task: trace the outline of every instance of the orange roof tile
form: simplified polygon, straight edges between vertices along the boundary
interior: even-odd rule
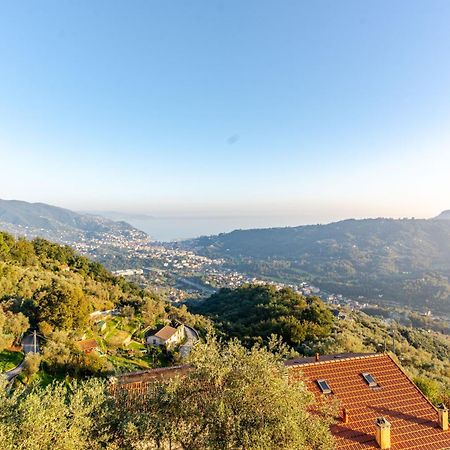
[[[168,340],[171,336],[172,337],[177,331],[178,330],[168,325],[166,325],[156,333],[155,334],[154,336],[158,337],[164,341]]]
[[[317,396],[323,395],[315,380],[325,379],[331,387],[334,397],[340,400],[343,408],[347,408],[349,412],[349,421],[345,425],[342,421],[332,426],[331,431],[335,437],[338,450],[366,450],[379,448],[375,440],[375,419],[383,415],[391,424],[391,450],[441,450],[450,448],[450,432],[445,432],[439,428],[437,411],[394,361],[386,354],[363,355],[321,358],[318,362],[308,358],[287,362],[290,379],[304,379],[309,389]],[[367,372],[374,376],[380,388],[371,388],[361,375]]]
[[[95,340],[97,339],[89,339],[85,340],[82,340],[77,342],[77,344],[81,350],[85,352],[89,352],[97,348],[98,348],[98,342]]]
[[[164,367],[144,370],[135,372],[130,372],[118,375],[114,377],[119,385],[126,385],[132,383],[140,383],[153,382],[156,380],[165,379],[169,379],[173,378],[177,376],[182,376],[187,374],[191,370],[191,366],[187,365],[178,365],[176,366]]]

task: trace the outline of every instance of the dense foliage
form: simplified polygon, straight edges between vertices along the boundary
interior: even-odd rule
[[[204,237],[188,242],[187,246],[210,256],[227,258],[235,267],[253,274],[297,282],[308,276],[323,289],[351,296],[364,296],[378,299],[379,294],[388,299],[407,304],[433,309],[437,311],[450,312],[450,220],[378,219],[363,220],[349,220],[327,225],[316,225],[296,227],[253,230],[240,230],[216,236]]]
[[[71,385],[55,384],[44,389],[38,388],[22,393],[16,391],[9,394],[5,388],[5,382],[0,378],[0,440],[2,450],[46,450],[50,449],[59,450],[95,450],[106,449],[109,439],[108,433],[111,403],[106,394],[104,384],[94,380],[81,384],[75,383]]]
[[[281,336],[287,344],[297,348],[307,342],[325,337],[331,332],[332,315],[319,298],[314,297],[306,298],[288,288],[279,290],[271,286],[261,286],[247,285],[234,290],[223,289],[204,301],[192,304],[191,309],[196,312],[211,318],[221,330],[229,337],[236,337],[248,343],[262,340],[266,342],[274,334]]]
[[[128,283],[124,279],[113,276],[101,265],[75,253],[70,247],[54,244],[39,238],[32,241],[16,239],[5,233],[0,233],[0,301],[14,304],[10,308],[26,313],[33,325],[45,322],[54,328],[69,329],[81,327],[86,315],[96,309],[106,309],[130,300],[141,301],[144,294],[139,288]]]
[[[29,328],[29,320],[21,313],[14,313],[7,309],[7,305],[0,305],[0,352],[6,348],[14,344],[17,344],[21,337]]]
[[[125,326],[136,315],[138,319],[128,326],[128,331],[117,331],[126,335],[147,327],[153,327],[171,320],[177,320],[201,328],[207,326],[207,321],[200,317],[194,317],[184,307],[176,308],[149,290],[145,290],[119,277],[114,276],[98,263],[76,253],[70,247],[54,244],[40,238],[30,241],[23,239],[15,239],[7,233],[0,232],[0,351],[20,342],[20,337],[30,328],[36,328],[47,338],[42,344],[43,352],[42,366],[48,374],[77,376],[107,373],[113,369],[106,358],[100,358],[95,353],[87,355],[75,344],[85,336],[96,338],[94,321],[89,320],[89,314],[96,310],[118,309],[124,313],[120,326]],[[127,349],[118,349],[111,339],[111,348],[105,349],[113,356],[120,351],[125,354],[115,359],[117,365],[121,361],[125,364]]]
[[[192,371],[182,380],[178,378],[154,384],[147,394],[129,398],[118,393],[113,398],[106,384],[95,380],[83,383],[53,384],[44,389],[40,388],[8,394],[0,379],[0,440],[3,450],[19,449],[24,450],[108,450],[165,450],[177,448],[188,450],[270,450],[276,448],[314,450],[328,450],[333,448],[333,440],[328,429],[335,411],[332,404],[323,404],[317,411],[324,414],[312,414],[310,410],[314,399],[301,382],[288,385],[285,380],[285,369],[278,356],[262,348],[247,349],[234,341],[221,346],[214,338],[206,343],[198,345],[192,355]]]

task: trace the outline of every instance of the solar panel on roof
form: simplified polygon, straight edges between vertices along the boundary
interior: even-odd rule
[[[323,379],[319,380],[317,380],[317,383],[320,388],[324,394],[331,394],[332,392],[332,391],[327,381]]]
[[[369,373],[362,373],[362,375],[365,380],[369,386],[370,387],[377,387],[378,385],[378,384],[373,376]]]

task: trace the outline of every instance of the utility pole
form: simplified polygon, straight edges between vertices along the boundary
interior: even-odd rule
[[[36,330],[34,330],[33,335],[33,340],[34,352],[36,355],[37,351],[37,343]]]
[[[395,356],[395,336],[393,328],[392,330],[392,346],[393,350],[392,350]]]

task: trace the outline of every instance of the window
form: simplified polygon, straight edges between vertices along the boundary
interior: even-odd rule
[[[331,394],[332,392],[332,391],[327,381],[322,379],[321,380],[317,380],[317,383],[320,388],[324,394]]]
[[[367,383],[369,387],[377,387],[378,385],[378,384],[373,376],[369,373],[362,373],[363,378],[364,378]]]

